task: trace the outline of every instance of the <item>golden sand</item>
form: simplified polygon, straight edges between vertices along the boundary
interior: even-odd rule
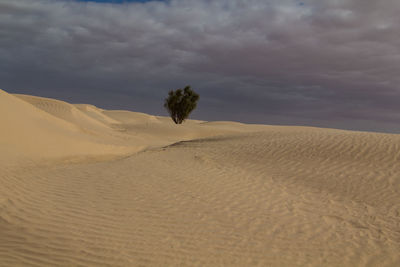
[[[0,266],[400,266],[400,135],[358,132],[306,127],[251,125],[229,122],[209,122],[189,120],[182,125],[176,125],[168,118],[127,111],[106,111],[91,105],[74,105],[58,100],[22,95],[12,95],[0,90]]]

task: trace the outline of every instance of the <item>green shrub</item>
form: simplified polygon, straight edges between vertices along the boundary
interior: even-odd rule
[[[190,113],[195,109],[197,105],[197,101],[199,100],[199,95],[192,90],[190,86],[186,86],[183,90],[178,88],[176,91],[171,90],[168,95],[165,101],[164,107],[166,108],[170,115],[173,121],[177,124],[181,124],[184,120],[188,118]]]

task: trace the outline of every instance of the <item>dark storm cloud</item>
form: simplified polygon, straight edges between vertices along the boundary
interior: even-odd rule
[[[400,132],[400,87],[400,35],[398,31],[400,24],[400,3],[396,0],[377,1],[355,0],[298,1],[294,0],[174,0],[166,2],[111,4],[48,0],[2,0],[0,6],[0,88],[13,92],[20,92],[59,98],[75,102],[88,102],[108,108],[125,108],[163,115],[162,100],[168,90],[190,84],[199,91],[202,98],[196,117],[206,119],[241,120],[247,122],[320,125],[321,126],[394,131]]]

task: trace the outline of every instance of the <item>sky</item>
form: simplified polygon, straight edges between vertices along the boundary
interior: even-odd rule
[[[117,3],[121,4],[122,3],[136,2],[140,3],[149,2],[152,0],[79,0],[77,1],[86,2],[90,2],[107,3]],[[166,2],[162,0],[157,0],[155,1],[159,1]]]
[[[107,109],[125,109],[157,115],[168,115],[162,104],[168,91],[189,85],[200,94],[199,105],[190,117],[205,120],[228,120],[252,123],[311,126],[400,133],[400,0],[206,0],[132,1],[0,0],[0,88],[11,93],[21,93],[55,98],[74,103],[89,103]]]

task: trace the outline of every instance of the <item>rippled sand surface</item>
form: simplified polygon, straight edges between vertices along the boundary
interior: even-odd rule
[[[400,266],[400,135],[357,132],[304,127],[283,127],[222,122],[187,121],[184,125],[175,126],[169,118],[125,111],[106,111],[90,105],[75,105],[52,99],[21,95],[12,95],[0,90],[0,250],[0,266]]]

